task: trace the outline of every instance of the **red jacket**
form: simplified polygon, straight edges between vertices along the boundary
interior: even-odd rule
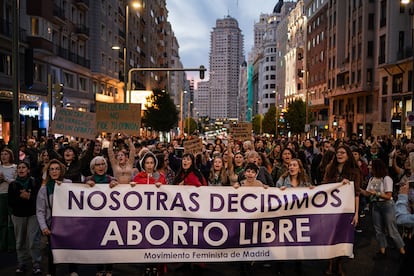
[[[144,171],[140,172],[134,177],[133,182],[135,182],[138,184],[152,184],[159,183],[166,184],[166,179],[163,173],[158,172],[154,172],[151,176],[149,175]]]
[[[200,187],[198,186],[206,186],[207,184],[207,183],[203,176],[202,179],[202,183],[200,183],[200,181],[198,177],[193,173],[195,172],[190,172],[184,179],[184,185],[188,185]]]

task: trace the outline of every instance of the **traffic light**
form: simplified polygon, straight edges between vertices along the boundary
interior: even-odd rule
[[[200,79],[204,79],[205,77],[205,72],[206,70],[204,66],[202,65],[200,65],[199,75]]]
[[[60,105],[62,108],[63,104],[64,93],[63,90],[63,84],[56,84],[54,85],[55,97],[55,104],[56,106]]]

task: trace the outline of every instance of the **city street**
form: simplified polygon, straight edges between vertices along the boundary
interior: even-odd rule
[[[241,275],[324,275],[328,264],[328,260],[311,260],[313,261],[291,262],[255,263],[251,264],[247,263],[229,263],[192,265],[174,264],[168,264],[168,271],[165,275],[213,275],[217,276],[224,275],[230,275],[234,276]],[[387,259],[375,260],[372,258],[377,250],[374,231],[371,224],[370,215],[360,218],[361,223],[362,233],[355,233],[355,245],[354,249],[355,255],[355,259],[344,259],[344,267],[345,275],[362,276],[367,275],[373,275],[377,276],[384,275],[398,275],[401,263],[398,252],[395,248],[388,250]],[[16,257],[15,253],[0,253],[0,275],[15,275],[16,261]],[[114,264],[113,275],[143,275],[144,265],[134,264]],[[90,276],[95,275],[96,270],[94,265],[79,265],[79,276]],[[58,275],[67,275],[67,265],[58,265]],[[46,249],[42,251],[45,252],[43,262],[43,275],[46,275],[47,261]],[[250,270],[250,274],[243,274],[242,271]],[[32,275],[30,270],[23,275]]]

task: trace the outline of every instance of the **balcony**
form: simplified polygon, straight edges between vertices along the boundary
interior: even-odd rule
[[[12,34],[13,36],[12,29],[12,23],[7,21],[3,19],[0,19],[0,35],[2,35],[8,38],[12,39]],[[22,42],[26,42],[27,40],[27,31],[21,28],[20,27],[19,37],[19,41]]]
[[[89,38],[89,28],[88,28],[84,25],[82,24],[78,24],[80,25],[76,25],[75,30],[76,34],[86,40]]]
[[[44,37],[30,36],[32,37],[28,37],[28,42],[32,49],[38,49],[51,53],[53,53],[53,43],[50,41],[43,38]]]
[[[56,22],[58,24],[65,24],[66,16],[65,18],[65,13],[64,9],[63,9],[59,6],[55,4],[53,7],[53,14],[54,22]]]
[[[57,46],[56,51],[56,53],[58,56],[77,64],[87,68],[90,68],[90,60],[87,59],[78,55],[77,54],[70,51],[59,46]]]
[[[89,0],[75,0],[75,4],[81,9],[88,10],[89,8]]]
[[[406,48],[397,52],[397,60],[401,60],[406,59],[410,57],[412,57],[413,53],[413,49],[409,47]]]

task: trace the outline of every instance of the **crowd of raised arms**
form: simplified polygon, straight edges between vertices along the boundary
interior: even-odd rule
[[[338,139],[317,137],[310,139],[254,137],[247,141],[235,141],[230,138],[203,142],[201,151],[193,154],[181,151],[185,139],[177,139],[169,143],[161,142],[156,138],[131,137],[125,134],[114,134],[92,140],[72,140],[66,137],[45,136],[38,140],[30,137],[19,147],[19,160],[15,160],[12,150],[5,143],[0,144],[1,157],[0,176],[0,249],[17,253],[17,273],[23,273],[31,261],[34,274],[41,274],[40,234],[50,238],[51,230],[50,224],[54,188],[61,183],[84,183],[90,186],[108,183],[111,188],[125,184],[133,186],[143,184],[209,186],[232,186],[237,189],[245,186],[276,187],[282,190],[297,187],[311,188],[323,184],[354,181],[355,190],[355,215],[352,222],[359,232],[358,221],[370,209],[379,249],[374,258],[386,258],[387,236],[392,239],[402,257],[405,253],[405,245],[398,225],[413,226],[414,220],[412,213],[414,198],[414,188],[409,188],[408,183],[414,163],[414,143],[405,137],[398,139],[391,137],[370,137],[365,140],[355,134],[346,139]],[[326,273],[342,273],[341,260],[337,258],[331,261]],[[97,266],[97,275],[112,275],[112,264]],[[49,249],[49,275],[56,275],[56,269]],[[148,266],[148,275],[158,275],[160,267]],[[77,275],[77,264],[69,264],[69,275]]]

